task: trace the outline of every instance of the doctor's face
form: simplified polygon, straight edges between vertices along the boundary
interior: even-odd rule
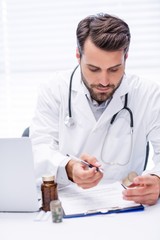
[[[89,91],[92,98],[93,99],[100,103],[110,98],[114,93],[119,86],[123,77],[125,68],[125,63],[126,57],[123,50],[115,51],[105,51],[98,48],[88,39],[87,39],[84,45],[84,50],[82,55],[80,56],[78,49],[76,55],[80,65],[81,69],[82,79],[85,85]]]

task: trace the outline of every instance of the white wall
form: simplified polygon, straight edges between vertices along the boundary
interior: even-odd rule
[[[83,0],[79,1],[71,0],[61,0],[57,1],[49,0],[0,0],[0,117],[0,137],[4,137],[8,136],[15,137],[21,135],[25,127],[29,126],[33,115],[37,97],[37,93],[40,83],[49,79],[52,75],[53,71],[62,69],[73,68],[76,64],[75,53],[76,43],[75,32],[77,24],[82,18],[90,14],[101,12],[106,12],[117,15],[127,21],[131,29],[132,39],[127,67],[128,71],[133,72],[151,79],[156,79],[160,81],[160,0],[111,0]]]

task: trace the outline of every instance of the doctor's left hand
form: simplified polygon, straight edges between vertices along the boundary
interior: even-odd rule
[[[139,176],[135,178],[134,179],[132,184],[130,187],[123,191],[123,197],[125,200],[129,200],[146,205],[154,205],[158,200],[160,196],[160,179],[158,176],[154,175],[145,175],[143,176]]]
[[[94,166],[95,167],[90,168],[79,162],[71,159],[66,166],[66,171],[69,179],[71,180],[79,186],[83,188],[84,189],[90,188],[95,186],[99,183],[103,176],[103,172],[102,174],[101,172],[96,170],[97,167],[100,167],[100,164],[95,157],[87,155],[88,154],[82,154],[80,158],[85,161]]]

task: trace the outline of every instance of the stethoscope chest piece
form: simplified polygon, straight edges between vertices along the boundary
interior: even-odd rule
[[[67,115],[64,122],[67,127],[70,128],[75,126],[75,122],[73,118],[68,116]]]

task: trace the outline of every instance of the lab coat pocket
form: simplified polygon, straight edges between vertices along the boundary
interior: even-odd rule
[[[128,120],[119,117],[113,124],[109,127],[108,132],[106,136],[102,150],[101,158],[104,163],[111,165],[116,165],[123,166],[128,164],[130,159],[132,148],[132,138],[133,138],[132,134],[133,134],[130,127],[130,122],[128,122]]]

